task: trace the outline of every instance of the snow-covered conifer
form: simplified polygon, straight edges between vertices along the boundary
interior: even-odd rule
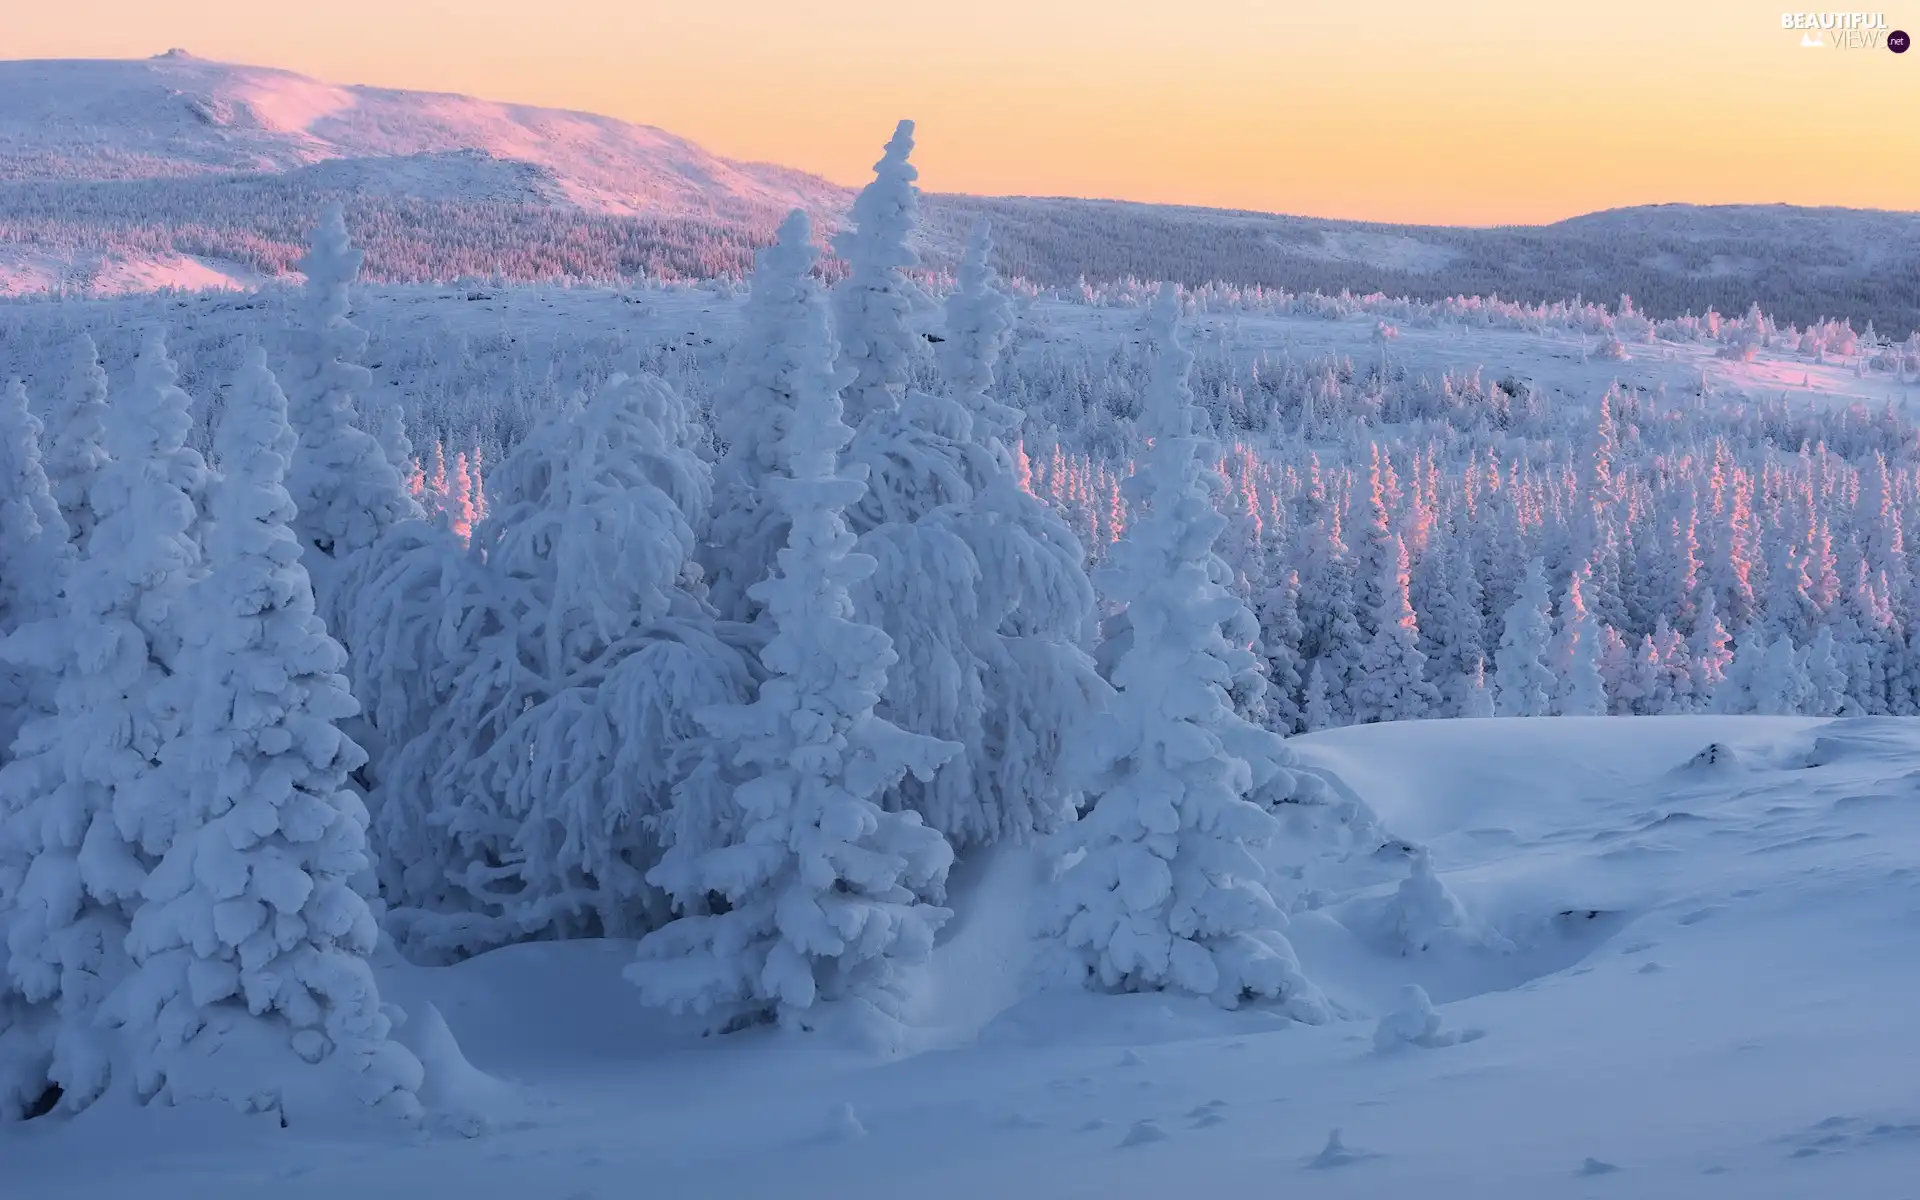
[[[1851,707],[1848,691],[1848,674],[1843,661],[1843,654],[1834,637],[1832,625],[1822,625],[1805,652],[1805,668],[1807,691],[1803,708],[1811,716],[1838,716],[1847,713]]]
[[[427,644],[435,661],[428,679],[374,688],[374,726],[385,736],[397,720],[404,731],[380,763],[374,814],[394,935],[419,955],[452,956],[534,936],[638,936],[661,919],[664,899],[644,882],[657,857],[669,802],[707,806],[709,741],[694,714],[743,697],[752,680],[734,625],[717,621],[693,591],[695,526],[711,500],[706,470],[691,447],[688,406],[658,377],[618,373],[592,397],[548,415],[495,470],[495,508],[458,561],[449,561],[444,540],[401,547],[372,598],[408,614],[431,607],[433,580],[445,585],[438,628],[407,636],[403,650]]]
[[[846,1001],[890,1011],[897,997],[898,968],[924,961],[949,911],[928,902],[940,893],[953,855],[946,841],[915,814],[883,812],[875,797],[904,772],[926,778],[961,747],[905,731],[874,715],[886,671],[895,659],[887,634],[855,619],[848,587],[875,564],[857,551],[843,515],[865,486],[842,471],[838,455],[852,434],[842,420],[823,309],[815,304],[788,348],[792,411],[776,447],[781,474],[767,481],[788,526],[773,575],[751,588],[773,634],[760,656],[768,675],[753,703],[712,707],[699,717],[739,771],[737,836],[719,847],[675,846],[650,876],[675,899],[684,915],[645,938],[628,973],[649,1003],[704,1012],[722,1008],[732,1020],[767,1015],[790,1027],[810,1027],[820,1001]],[[711,912],[708,897],[724,897],[725,911]]]
[[[1358,723],[1417,719],[1432,715],[1440,700],[1438,691],[1426,677],[1426,658],[1419,648],[1419,631],[1408,595],[1408,562],[1404,541],[1397,535],[1389,534],[1383,569],[1385,574],[1377,589],[1383,604],[1376,616],[1374,634],[1361,661],[1362,681],[1354,716]]]
[[[16,1024],[36,1030],[40,1052],[29,1060],[69,1111],[87,1107],[101,1095],[115,1076],[117,1041],[99,1020],[106,994],[126,975],[125,938],[153,857],[135,831],[123,831],[116,814],[157,770],[159,750],[179,732],[179,711],[168,690],[178,662],[189,589],[200,568],[197,500],[206,480],[204,462],[184,443],[191,426],[189,403],[158,331],[148,336],[135,365],[133,386],[107,413],[106,446],[110,454],[88,495],[96,524],[68,575],[60,614],[14,631],[3,644],[6,658],[56,675],[52,712],[27,722],[14,745],[14,759],[0,770],[0,925],[8,940],[6,989]],[[11,1107],[37,1088],[17,1075],[0,1086]]]
[[[83,543],[93,524],[93,514],[88,502],[89,490],[109,458],[105,443],[108,384],[92,337],[83,332],[73,340],[68,378],[51,413],[44,449],[45,468],[50,487],[76,546]]]
[[[1122,990],[1177,988],[1231,1007],[1253,997],[1274,1000],[1299,1019],[1324,1020],[1325,1006],[1302,975],[1284,934],[1285,918],[1271,898],[1251,849],[1276,836],[1276,820],[1246,797],[1257,789],[1281,799],[1291,792],[1291,754],[1281,738],[1240,721],[1227,703],[1231,650],[1221,627],[1243,605],[1218,583],[1213,545],[1225,523],[1215,504],[1220,478],[1209,468],[1211,449],[1186,381],[1193,355],[1177,341],[1178,295],[1168,284],[1153,307],[1149,329],[1158,347],[1143,414],[1153,442],[1130,486],[1135,512],[1107,570],[1110,596],[1128,613],[1129,642],[1110,674],[1117,693],[1097,724],[1089,750],[1092,809],[1062,833],[1063,850],[1081,852],[1055,883],[1041,923],[1098,986]]]
[[[811,221],[804,211],[796,210],[782,223],[776,244],[759,251],[743,315],[744,328],[727,363],[726,374],[713,403],[714,435],[724,448],[714,470],[715,512],[701,554],[713,602],[723,615],[736,620],[751,620],[759,610],[748,591],[770,573],[778,549],[784,544],[786,516],[765,485],[779,470],[780,444],[791,419],[797,388],[808,384],[800,375],[810,367],[803,355],[805,333],[822,302],[811,276],[818,253],[811,240]]]
[[[886,807],[917,811],[958,848],[1055,829],[1073,803],[1060,765],[1078,718],[1096,706],[1102,687],[1083,648],[1094,632],[1094,598],[1080,543],[1064,524],[1018,484],[1017,467],[1004,439],[1015,432],[1017,414],[988,401],[1001,337],[993,328],[1003,316],[981,240],[953,314],[966,383],[957,394],[932,394],[908,388],[912,351],[923,341],[908,325],[910,285],[905,275],[917,202],[910,163],[911,123],[903,123],[853,210],[854,227],[835,240],[851,271],[836,291],[848,419],[858,427],[845,457],[869,484],[847,519],[877,568],[851,588],[858,616],[888,633],[900,658],[889,673],[879,713],[902,728],[966,747],[926,782],[908,774],[885,799]]]
[[[957,285],[945,305],[946,337],[939,354],[941,367],[956,400],[967,409],[972,419],[975,439],[994,439],[1004,442],[1016,433],[1024,415],[993,398],[996,364],[1013,330],[1012,303],[994,285],[994,273],[991,263],[992,241],[988,224],[983,218],[973,226],[958,273]]]
[[[1465,675],[1458,691],[1458,715],[1467,718],[1490,718],[1496,714],[1493,690],[1486,677],[1484,659],[1476,656]]]
[[[1689,650],[1692,678],[1692,691],[1698,705],[1705,706],[1717,695],[1733,661],[1733,654],[1728,649],[1730,637],[1718,614],[1714,588],[1703,586],[1695,612],[1695,623]]]
[[[114,815],[160,858],[145,880],[126,945],[136,967],[108,1004],[112,1019],[128,1030],[138,1093],[166,1101],[208,1097],[288,1118],[310,1105],[359,1102],[414,1116],[422,1068],[409,1052],[392,1041],[369,963],[379,931],[353,880],[368,872],[365,808],[346,782],[364,755],[336,726],[358,708],[339,672],[346,658],[318,618],[291,523],[295,510],[282,482],[295,443],[282,395],[260,349],[252,349],[234,383],[214,442],[223,477],[212,486],[204,543],[208,572],[194,587],[183,647],[168,689],[184,713],[184,730],[162,748],[160,769],[120,789]]]
[[[1559,715],[1599,716],[1607,713],[1607,696],[1601,669],[1603,647],[1599,623],[1585,603],[1582,588],[1585,572],[1584,568],[1573,571],[1563,597],[1558,628],[1549,653],[1559,676],[1554,712]]]
[[[1548,592],[1543,563],[1537,558],[1529,563],[1521,590],[1505,616],[1501,642],[1496,655],[1496,710],[1500,716],[1544,716],[1551,712],[1557,684],[1556,678],[1548,663],[1552,631]]]
[[[917,169],[908,161],[914,145],[914,122],[902,119],[875,168],[875,179],[862,190],[851,207],[849,228],[835,237],[834,248],[849,267],[849,274],[837,288],[835,310],[840,366],[850,373],[843,390],[847,423],[857,431],[870,416],[898,408],[904,399],[920,339],[909,329],[907,319],[912,309],[912,289],[904,273],[919,262],[908,242],[918,214]]]
[[[1334,727],[1337,721],[1329,696],[1329,688],[1322,661],[1316,659],[1311,666],[1303,697],[1302,716],[1304,731],[1310,732]]]
[[[1789,635],[1783,633],[1769,641],[1762,639],[1757,629],[1751,634],[1762,647],[1746,681],[1748,700],[1741,710],[1767,715],[1790,715],[1804,712],[1811,691],[1803,656]]]
[[[1269,727],[1285,735],[1305,731],[1303,662],[1300,651],[1305,634],[1299,611],[1299,573],[1294,570],[1286,570],[1277,584],[1269,589],[1261,599],[1258,613],[1261,624],[1260,643],[1267,667]]]
[[[59,595],[73,557],[67,524],[51,490],[41,461],[41,422],[30,412],[25,384],[15,378],[0,395],[0,639],[25,625],[56,616],[60,607]],[[4,762],[21,724],[50,707],[53,675],[33,664],[0,662],[0,762]]]
[[[292,423],[299,441],[285,486],[298,508],[295,529],[308,553],[305,562],[325,615],[334,611],[331,583],[341,563],[396,524],[421,515],[399,472],[406,465],[389,463],[378,441],[363,428],[354,397],[369,388],[372,376],[359,361],[369,336],[350,320],[348,290],[364,256],[350,243],[339,204],[325,212],[301,266],[307,278],[290,342],[289,370],[285,374]]]

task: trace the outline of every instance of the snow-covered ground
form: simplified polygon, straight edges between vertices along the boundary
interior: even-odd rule
[[[461,433],[494,413],[530,402],[528,395],[544,377],[549,402],[582,384],[583,367],[599,370],[624,349],[640,350],[697,395],[704,395],[738,333],[741,295],[722,284],[633,288],[371,286],[355,289],[355,319],[372,334],[375,389],[435,428]],[[1782,398],[1827,407],[1905,405],[1920,395],[1912,374],[1861,369],[1863,356],[1817,358],[1782,345],[1760,351],[1752,361],[1718,357],[1716,342],[1628,343],[1623,361],[1602,357],[1598,337],[1567,330],[1400,324],[1389,342],[1376,340],[1377,317],[1362,312],[1339,318],[1200,310],[1190,316],[1187,336],[1201,356],[1228,356],[1243,367],[1256,360],[1347,358],[1362,369],[1385,358],[1410,377],[1438,378],[1449,371],[1536,387],[1555,404],[1593,405],[1612,383],[1676,398],[1706,390],[1733,406]],[[219,386],[236,366],[240,341],[283,324],[289,291],[272,287],[258,294],[138,295],[11,305],[0,322],[0,379],[17,373],[38,396],[61,386],[66,341],[79,329],[90,331],[115,376],[130,365],[141,329],[165,323],[187,387],[197,394]],[[1101,359],[1140,336],[1140,309],[1082,304],[1048,294],[1023,306],[1015,352],[1027,359],[1063,354]],[[930,305],[913,318],[923,332],[938,332],[943,317]],[[21,256],[19,270],[58,271],[60,264]],[[238,280],[244,267],[214,262],[202,265]],[[11,261],[0,250],[0,294]],[[458,410],[421,412],[438,401]]]
[[[517,945],[444,970],[389,966],[382,990],[412,1013],[406,1035],[429,1065],[429,1133],[287,1130],[210,1109],[111,1111],[0,1128],[0,1191],[12,1198],[521,1198],[1363,1196],[1480,1197],[1906,1197],[1920,1178],[1920,1040],[1911,1012],[1920,908],[1920,723],[1700,717],[1419,722],[1313,734],[1292,743],[1335,792],[1365,801],[1394,837],[1314,870],[1289,936],[1342,1018],[1317,1028],[1160,995],[1112,997],[1034,989],[1025,911],[1038,866],[1028,851],[1003,849],[954,882],[962,920],[945,932],[900,1045],[862,1048],[756,1031],[708,1040],[641,1007],[620,974],[630,947],[610,942]],[[1432,997],[1434,1017],[1390,1020],[1387,1050],[1375,1047],[1380,1018],[1402,1011],[1410,983]],[[1416,905],[1399,891],[1414,859],[1430,859],[1438,881]]]

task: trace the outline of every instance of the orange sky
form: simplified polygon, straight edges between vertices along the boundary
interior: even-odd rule
[[[1802,49],[1775,4],[1721,0],[1478,0],[1470,6],[1425,0],[833,0],[340,0],[294,6],[270,0],[5,0],[0,57],[138,57],[178,44],[200,56],[286,67],[337,82],[437,90],[595,111],[665,127],[729,156],[777,161],[846,182],[862,181],[896,116],[918,119],[922,184],[932,190],[1115,197],[1381,220],[1476,224],[1551,220],[1604,207],[1664,201],[1765,202],[1920,209],[1920,51]],[[1890,25],[1920,33],[1920,0],[1886,13]]]

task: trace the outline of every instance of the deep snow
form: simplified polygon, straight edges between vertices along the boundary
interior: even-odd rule
[[[1489,1197],[1905,1197],[1920,1189],[1920,1042],[1911,1013],[1920,912],[1920,721],[1678,717],[1421,722],[1340,729],[1290,743],[1336,794],[1365,801],[1392,836],[1336,861],[1316,858],[1288,936],[1343,1018],[1317,1028],[1158,995],[1109,997],[1035,988],[1025,915],[1041,866],[1030,850],[1003,849],[955,874],[956,910],[895,1045],[880,1048],[757,1031],[712,1040],[642,1007],[621,974],[631,947],[609,942],[520,945],[442,970],[386,964],[382,990],[412,1014],[402,1036],[429,1065],[427,1131],[287,1129],[205,1108],[106,1111],[0,1128],[0,1191],[10,1198],[463,1197],[1136,1197],[1221,1195]],[[1429,994],[1439,1023],[1426,1044],[1375,1045],[1380,1018],[1407,1010],[1410,983]],[[1419,850],[1431,855],[1440,901],[1412,904],[1401,889]]]

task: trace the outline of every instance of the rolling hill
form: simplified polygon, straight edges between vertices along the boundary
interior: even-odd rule
[[[292,271],[312,215],[329,199],[345,200],[372,279],[400,282],[474,277],[529,280],[732,277],[744,273],[784,211],[799,205],[833,228],[850,199],[850,189],[788,167],[728,160],[660,129],[600,116],[439,94],[327,84],[284,70],[216,63],[175,50],[148,60],[0,61],[0,295],[243,286]],[[1004,270],[1044,286],[1129,277],[1213,280],[1293,290],[1384,292],[1428,299],[1466,293],[1530,300],[1630,295],[1651,314],[1743,309],[1754,300],[1787,321],[1842,315],[1898,335],[1920,327],[1920,214],[1760,205],[1664,205],[1600,212],[1545,226],[1480,229],[1390,225],[1084,198],[926,196],[923,252],[931,265],[945,265],[976,218],[993,220]]]

